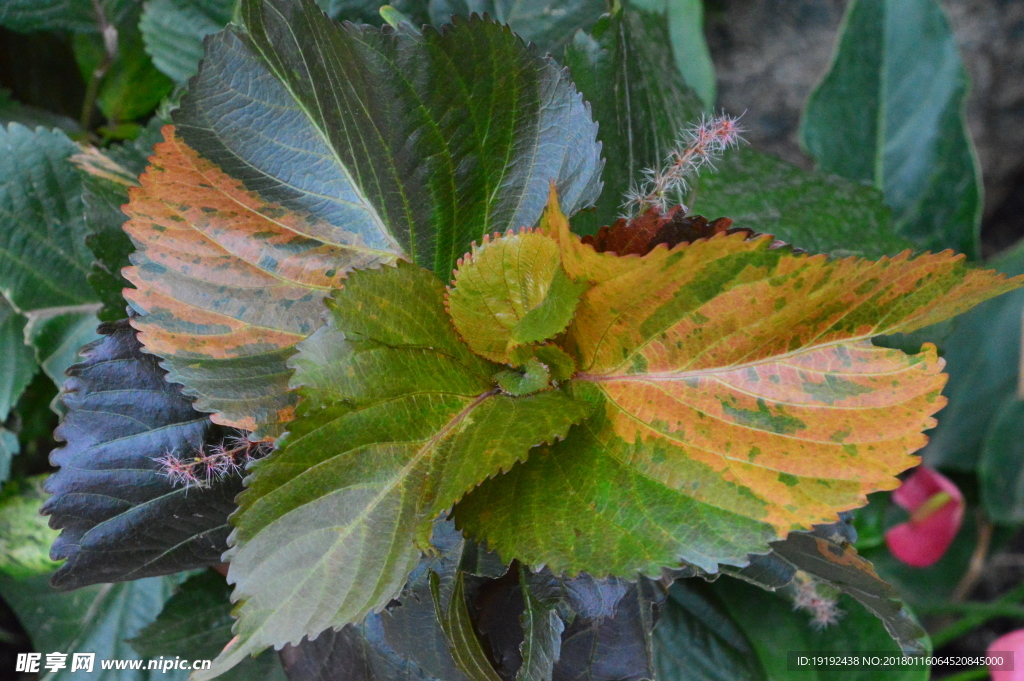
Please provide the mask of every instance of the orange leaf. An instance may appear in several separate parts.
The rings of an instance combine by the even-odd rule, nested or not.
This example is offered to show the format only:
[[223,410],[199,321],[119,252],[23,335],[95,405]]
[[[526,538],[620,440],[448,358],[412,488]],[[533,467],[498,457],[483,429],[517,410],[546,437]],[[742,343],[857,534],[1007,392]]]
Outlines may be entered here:
[[[550,205],[545,220],[547,233],[558,241],[567,273],[596,283],[584,293],[566,335],[566,347],[579,364],[573,390],[602,405],[597,416],[546,455],[534,457],[513,474],[487,482],[462,502],[455,514],[462,526],[504,554],[560,570],[628,575],[639,569],[650,574],[684,559],[712,572],[719,563],[745,565],[748,553],[765,552],[765,531],[773,539],[837,519],[838,513],[865,504],[867,493],[897,487],[896,475],[918,462],[912,454],[927,442],[922,432],[936,425],[932,415],[944,405],[942,361],[930,343],[917,355],[871,345],[872,336],[913,330],[952,317],[978,303],[1024,284],[1024,277],[1009,279],[995,272],[970,269],[951,251],[912,258],[909,252],[875,262],[854,258],[835,260],[772,248],[774,237],[723,233],[672,248],[661,244],[643,256],[599,253],[572,234],[557,205]],[[521,507],[528,479],[531,499],[572,498],[572,527],[530,527],[534,513]],[[601,533],[622,538],[619,545],[591,554],[587,538]]]
[[125,228],[138,249],[124,275],[137,289],[125,291],[127,299],[144,314],[132,320],[147,350],[165,358],[170,380],[188,383],[197,409],[217,412],[212,418],[219,423],[274,436],[293,415],[296,397],[287,390],[290,372],[283,362],[294,352],[293,346],[321,325],[322,299],[342,282],[347,270],[393,261],[399,252],[368,248],[360,237],[327,223],[305,217],[265,201],[201,157],[175,137],[173,126],[164,126],[165,141],[157,145],[148,170],[140,179],[141,187],[131,189]]

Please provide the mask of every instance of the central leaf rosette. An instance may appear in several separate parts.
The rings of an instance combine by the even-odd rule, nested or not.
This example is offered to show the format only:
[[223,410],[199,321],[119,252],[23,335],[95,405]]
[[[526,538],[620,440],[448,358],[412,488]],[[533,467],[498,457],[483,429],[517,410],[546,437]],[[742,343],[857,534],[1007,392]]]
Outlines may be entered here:
[[503,558],[556,572],[633,577],[687,564],[711,573],[721,564],[741,566],[789,533],[836,520],[838,513],[865,504],[865,494],[898,486],[897,474],[917,463],[915,456],[942,405],[942,361],[930,344],[914,355],[872,345],[871,337],[934,324],[1019,284],[990,272],[969,269],[952,253],[868,260],[796,253],[768,236],[704,221],[707,237],[672,245],[651,243],[629,255],[601,252],[572,233],[553,189],[539,228],[487,238],[462,259],[448,290],[433,273],[404,261],[354,273],[327,300],[327,325],[297,345],[292,386],[302,397],[299,414],[271,457],[255,465],[235,516],[230,575],[239,601],[237,636],[212,671],[226,668],[248,653],[355,621],[395,598],[426,545],[432,519],[449,512],[468,537],[484,541]]

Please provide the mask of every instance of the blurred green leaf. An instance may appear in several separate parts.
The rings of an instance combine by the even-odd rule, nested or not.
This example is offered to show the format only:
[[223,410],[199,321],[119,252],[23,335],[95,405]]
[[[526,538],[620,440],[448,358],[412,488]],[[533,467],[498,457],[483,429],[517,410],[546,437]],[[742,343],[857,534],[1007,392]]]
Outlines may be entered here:
[[1024,402],[1015,393],[1007,396],[993,419],[984,442],[978,468],[982,501],[987,515],[993,522],[1010,525],[1019,525],[1024,522],[1024,446]]
[[50,559],[49,549],[58,532],[49,528],[46,518],[40,514],[40,508],[47,496],[41,485],[47,476],[38,476],[18,482],[13,482],[5,487],[0,504],[0,573],[17,580],[50,573],[61,564]]
[[164,97],[170,93],[174,86],[174,82],[157,69],[146,52],[142,36],[137,25],[139,13],[134,11],[117,26],[116,52],[109,64],[105,36],[94,34],[76,34],[73,40],[75,55],[86,82],[99,70],[106,68],[100,80],[96,103],[107,120],[115,123],[131,121],[152,112]]
[[772,543],[772,552],[764,555],[751,555],[749,566],[739,569],[722,565],[722,571],[769,590],[794,590],[804,579],[811,578],[829,588],[853,597],[878,618],[892,639],[908,654],[920,654],[928,648],[927,634],[906,606],[899,592],[879,576],[871,562],[858,554],[850,544],[856,537],[851,523],[847,519],[834,524],[816,526],[811,533],[799,532],[790,533],[786,540]]
[[129,187],[138,185],[138,177],[143,171],[156,143],[162,139],[160,130],[166,121],[155,115],[139,136],[132,141],[110,146],[102,150],[92,147],[70,158],[81,171],[87,233],[85,241],[95,258],[87,279],[103,303],[103,308],[97,315],[102,322],[126,318],[126,302],[121,292],[128,284],[121,274],[121,269],[130,265],[129,256],[136,249],[122,227],[127,218],[120,206],[129,202],[128,191]]
[[0,125],[5,126],[9,123],[15,122],[31,129],[41,126],[47,128],[59,128],[69,135],[74,135],[80,133],[81,129],[77,122],[70,118],[36,107],[24,105],[14,100],[8,90],[0,87]]
[[[973,472],[977,464],[984,440],[999,407],[1017,390],[1019,358],[1024,307],[1024,291],[1015,291],[984,303],[954,319],[952,330],[944,340],[936,338],[945,361],[949,379],[942,393],[949,399],[946,407],[937,414],[938,426],[929,433],[929,444],[920,452],[929,466]],[[1024,274],[1024,241],[1008,252],[988,261],[986,265],[1011,276]]]
[[55,592],[49,585],[49,574],[19,580],[0,575],[0,595],[14,611],[32,640],[35,650],[46,653],[61,652],[69,654],[67,667],[59,672],[40,674],[39,681],[75,681],[84,677],[81,672],[70,673],[71,652],[91,652],[97,654],[93,673],[88,678],[94,681],[186,681],[189,672],[180,670],[163,673],[157,670],[101,670],[99,661],[106,659],[141,659],[125,641],[157,617],[174,587],[182,580],[180,576],[144,579],[127,583],[94,585],[68,593]]
[[62,131],[38,129],[34,132],[17,123],[12,123],[0,129],[0,290],[16,309],[24,312],[58,306],[73,306],[95,302],[96,296],[86,279],[93,258],[85,244],[85,230],[81,179],[67,159],[79,149]]
[[18,32],[53,31],[63,30],[77,32],[101,32],[100,11],[107,22],[116,23],[135,5],[134,0],[65,0],[4,0],[0,5],[0,25]]
[[603,146],[601,155],[613,161],[605,166],[603,173],[604,187],[594,211],[583,211],[573,218],[573,231],[582,234],[594,234],[601,226],[612,223],[620,213],[624,195],[633,183],[640,181],[644,168],[659,167],[684,127],[701,116],[701,103],[687,87],[675,64],[670,45],[667,25],[663,17],[656,13],[639,9],[624,0],[621,7],[614,15],[601,18],[594,27],[592,34],[577,33],[565,51],[565,61],[579,90],[590,104],[594,118],[599,124],[598,137]]
[[[191,577],[183,583],[165,604],[158,617],[127,642],[141,657],[152,659],[162,656],[171,659],[184,654],[193,659],[213,659],[232,637],[231,628],[234,621],[231,615],[230,588],[223,576],[208,570]],[[285,681],[284,669],[276,652],[269,650],[253,658],[248,658],[218,678],[222,681]]]
[[500,23],[508,25],[525,40],[536,44],[541,53],[549,53],[557,59],[561,58],[563,50],[572,40],[578,30],[588,31],[607,9],[607,0],[431,0],[429,7],[431,23],[436,27],[451,23],[451,15],[467,16],[472,13],[486,14]]
[[157,69],[178,83],[184,83],[198,72],[198,65],[203,56],[203,38],[222,29],[232,17],[237,0],[152,0],[145,4],[139,27],[148,53]]
[[[912,567],[896,559],[884,544],[876,548],[864,550],[864,557],[870,560],[881,578],[890,584],[912,608],[923,608],[939,605],[946,602],[967,570],[977,542],[977,524],[971,521],[973,510],[969,507],[965,515],[968,520],[964,523],[951,546],[937,563],[926,568]],[[891,504],[886,516],[886,527],[906,520],[906,512]],[[1008,528],[997,528],[992,539],[992,550],[996,551],[1014,532]]]
[[727,151],[715,171],[705,170],[697,181],[691,212],[711,217],[728,217],[734,220],[734,226],[774,235],[782,240],[809,251],[874,258],[894,254],[913,246],[912,242],[892,232],[890,214],[877,190],[855,184],[835,175],[805,171],[779,159],[750,148]]
[[632,0],[641,9],[663,13],[668,24],[672,50],[676,64],[686,83],[701,99],[707,112],[713,110],[716,94],[716,85],[714,67],[704,35],[704,0]]
[[[0,426],[5,422],[18,399],[37,371],[37,367],[32,349],[25,344],[24,329],[27,322],[25,317],[14,310],[4,298],[0,296]],[[4,480],[6,475],[0,475],[0,481]]]
[[951,248],[979,258],[978,231],[982,207],[979,164],[966,126],[964,108],[969,81],[952,32],[937,0],[855,0],[848,5],[832,67],[809,98],[801,126],[801,140],[822,170],[872,184],[884,192],[887,204],[893,208],[896,230],[925,248],[936,250]]
[[18,436],[13,432],[0,425],[0,481],[6,480],[10,475],[11,464],[12,460],[20,451],[20,444]]
[[660,681],[765,681],[766,677],[750,643],[743,632],[732,619],[710,585],[698,579],[678,580],[669,590],[668,597],[653,635],[654,660]]
[[[53,308],[37,311],[30,314],[28,323],[25,328],[25,341],[34,348],[37,361],[42,369],[51,379],[58,388],[64,384],[66,370],[80,361],[77,351],[84,345],[100,338],[97,328],[99,321],[96,315],[99,306],[94,304],[72,308]],[[64,414],[64,408],[55,401],[51,404],[51,408],[59,414]]]
[[[382,6],[389,5],[405,16],[417,27],[431,23],[429,0],[315,0],[319,7],[330,17],[338,21],[347,21],[372,25],[378,27],[385,23],[379,11]],[[450,23],[446,16],[444,23]],[[451,0],[441,0],[446,2]]]
[[[895,656],[902,655],[899,646],[891,640],[882,623],[849,596],[838,596],[838,606],[842,613],[837,623],[822,629],[813,627],[808,612],[794,610],[791,602],[777,595],[733,579],[721,579],[711,589],[721,601],[737,627],[745,633],[757,659],[763,668],[765,681],[787,681],[796,675],[788,669],[788,652],[793,651],[813,651],[818,654],[882,651]],[[847,668],[831,667],[799,672],[799,679],[810,681],[876,681],[880,678],[877,667]],[[926,664],[907,668],[887,668],[883,677],[888,681],[927,681],[930,672]]]

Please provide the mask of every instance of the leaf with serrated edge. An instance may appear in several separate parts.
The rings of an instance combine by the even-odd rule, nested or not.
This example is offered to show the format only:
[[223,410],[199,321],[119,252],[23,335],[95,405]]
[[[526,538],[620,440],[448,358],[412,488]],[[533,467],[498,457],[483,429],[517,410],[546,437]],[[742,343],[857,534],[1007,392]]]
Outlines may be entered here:
[[566,329],[586,284],[573,283],[561,266],[558,244],[547,236],[527,230],[490,239],[489,235],[460,262],[452,285],[446,295],[446,307],[457,330],[473,351],[495,362],[513,362],[511,352],[518,346],[548,340]]
[[838,512],[864,505],[866,493],[897,487],[896,474],[917,463],[911,454],[926,443],[922,431],[936,424],[931,415],[943,406],[941,361],[929,344],[917,356],[870,345],[871,336],[919,328],[955,315],[982,301],[1024,284],[1024,278],[1008,279],[996,273],[969,269],[951,252],[911,258],[909,252],[874,262],[852,258],[836,260],[769,249],[773,237],[720,236],[615,262],[590,250],[569,233],[553,202],[548,222],[562,228],[556,233],[567,256],[566,269],[600,281],[584,294],[567,334],[567,346],[580,365],[569,389],[598,405],[596,414],[564,441],[472,492],[455,509],[456,522],[501,554],[559,570],[621,575],[650,574],[684,560],[712,573],[720,564],[745,565],[748,553],[765,553],[767,542],[836,518]]
[[165,141],[157,145],[150,170],[140,178],[141,187],[130,190],[129,221],[124,227],[138,247],[123,275],[137,287],[124,293],[132,305],[146,314],[132,320],[147,351],[163,356],[170,380],[185,384],[200,410],[215,411],[215,422],[274,435],[293,415],[296,396],[287,392],[288,371],[284,363],[295,345],[318,327],[323,298],[342,281],[345,270],[391,261],[400,251],[367,246],[361,236],[313,218],[304,218],[258,197],[183,144],[168,125],[164,130]]
[[227,547],[227,517],[234,507],[233,498],[241,489],[240,475],[231,475],[207,489],[188,489],[169,482],[156,459],[170,453],[182,458],[218,438],[206,414],[195,411],[178,386],[167,381],[154,356],[143,353],[127,320],[101,325],[102,339],[82,348],[83,362],[70,368],[62,399],[68,411],[54,436],[67,444],[51,452],[51,463],[59,468],[44,484],[51,495],[43,507],[52,527],[63,531],[50,550],[54,559],[67,559],[52,579],[57,589],[76,589],[88,584],[131,580],[217,564]]
[[79,149],[62,131],[40,129],[32,131],[17,123],[0,127],[0,291],[17,310],[23,312],[53,307],[74,306],[94,302],[96,297],[86,279],[92,257],[85,244],[85,229],[82,206],[82,185],[78,174],[67,159]]
[[809,533],[799,532],[791,534],[785,541],[772,543],[770,553],[751,557],[750,565],[742,569],[724,568],[724,572],[769,590],[788,588],[799,577],[809,575],[851,596],[881,620],[892,638],[898,643],[906,654],[921,654],[929,648],[927,634],[905,606],[894,588],[881,579],[870,562],[859,555],[848,542],[849,536],[844,534],[850,529],[843,523],[819,526]]
[[560,390],[547,390],[522,397],[506,396],[495,387],[493,376],[501,367],[474,355],[457,336],[443,309],[443,285],[432,273],[400,260],[395,267],[355,272],[328,302],[329,324],[299,345],[294,382],[304,397],[301,416],[293,422],[278,451],[255,467],[234,517],[229,580],[236,585],[238,623],[235,642],[201,678],[211,678],[262,647],[292,643],[330,627],[340,627],[386,605],[398,593],[419,557],[421,539],[434,519],[479,482],[522,461],[532,446],[564,437],[570,425],[586,417],[587,407]]
[[[215,243],[199,247],[200,264],[174,243],[147,247],[132,275],[145,279],[154,300],[132,299],[147,317],[139,322],[147,349],[165,358],[172,379],[197,398],[197,408],[217,412],[216,421],[275,437],[294,413],[295,396],[287,394],[291,346],[318,326],[319,291],[299,290],[337,284],[344,271],[401,256],[446,277],[471,243],[485,234],[533,225],[543,210],[543,188],[553,177],[570,207],[588,206],[600,191],[600,147],[588,108],[562,68],[526,47],[508,28],[476,17],[436,32],[336,24],[310,0],[243,0],[237,14],[241,22],[206,40],[206,57],[174,117],[177,133],[196,154],[183,168],[158,161],[153,174],[177,175],[178,185],[133,191],[133,204],[147,196],[167,203],[159,211],[212,227],[201,236]],[[250,214],[236,225],[224,198],[241,199],[246,210],[269,210],[262,216],[282,224],[244,230],[262,217]],[[227,265],[211,272],[223,249],[242,259],[244,245],[258,257],[244,268]],[[247,236],[291,234],[291,239],[238,239]]]

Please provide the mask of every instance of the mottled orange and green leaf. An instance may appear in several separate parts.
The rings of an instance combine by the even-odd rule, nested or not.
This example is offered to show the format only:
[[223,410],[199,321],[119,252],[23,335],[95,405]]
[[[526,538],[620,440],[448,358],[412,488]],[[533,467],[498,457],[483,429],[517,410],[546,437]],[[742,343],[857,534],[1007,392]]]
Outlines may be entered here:
[[[927,442],[922,432],[936,425],[933,415],[944,405],[942,363],[931,344],[915,355],[871,345],[872,336],[911,330],[946,319],[986,299],[1020,286],[1024,281],[972,268],[951,252],[913,257],[908,253],[875,262],[853,258],[836,260],[772,248],[772,236],[721,235],[672,248],[660,246],[645,255],[619,258],[593,250],[568,231],[568,223],[553,204],[546,218],[549,233],[559,242],[568,273],[596,283],[584,293],[566,335],[566,347],[579,363],[574,389],[600,404],[599,413],[562,443],[498,479],[487,482],[459,505],[456,515],[462,525],[505,555],[563,570],[627,575],[639,570],[652,574],[683,559],[711,571],[720,563],[744,565],[748,554],[766,551],[765,541],[836,519],[838,512],[864,505],[866,493],[896,487],[896,475],[918,461],[912,454]],[[573,521],[553,524],[525,506],[543,499],[558,499],[545,515],[567,514]],[[586,548],[593,536],[622,537],[602,552]]]
[[163,357],[171,380],[182,382],[197,397],[196,408],[215,412],[214,421],[272,436],[293,416],[297,397],[288,391],[289,372],[284,363],[297,342],[309,336],[321,323],[322,299],[341,283],[347,270],[393,261],[399,252],[368,248],[358,235],[265,201],[188,148],[167,125],[146,173],[140,179],[141,187],[131,189],[127,212],[130,218],[125,227],[138,249],[124,275],[137,289],[126,291],[126,297],[142,314],[133,321],[147,350]]

